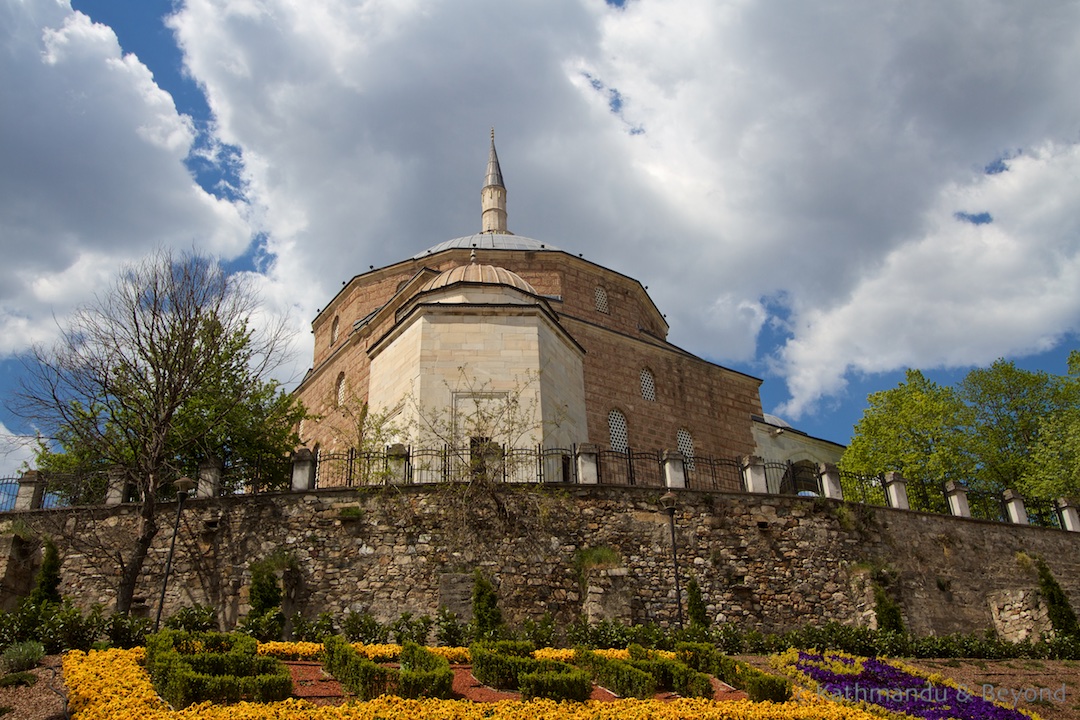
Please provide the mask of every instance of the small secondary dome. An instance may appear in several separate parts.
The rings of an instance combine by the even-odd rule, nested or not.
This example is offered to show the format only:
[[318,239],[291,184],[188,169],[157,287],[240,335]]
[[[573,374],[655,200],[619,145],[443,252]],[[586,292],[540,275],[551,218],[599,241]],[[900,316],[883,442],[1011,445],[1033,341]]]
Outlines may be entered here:
[[442,288],[457,283],[499,284],[514,287],[520,290],[534,295],[538,294],[534,287],[514,272],[501,267],[489,265],[482,265],[474,262],[467,265],[458,266],[444,272],[427,283],[421,288],[421,292]]

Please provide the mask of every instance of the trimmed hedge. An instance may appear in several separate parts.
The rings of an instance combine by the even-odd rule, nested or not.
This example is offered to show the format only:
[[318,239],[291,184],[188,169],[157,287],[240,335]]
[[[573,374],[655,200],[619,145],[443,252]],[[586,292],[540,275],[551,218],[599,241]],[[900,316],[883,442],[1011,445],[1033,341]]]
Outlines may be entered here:
[[695,670],[713,675],[722,681],[738,689],[745,691],[751,701],[764,701],[783,702],[791,698],[792,686],[790,680],[764,673],[744,662],[725,656],[713,646],[706,643],[678,643],[676,647],[676,658]]
[[407,698],[429,697],[447,699],[452,696],[453,672],[447,659],[413,642],[404,642],[400,656],[400,665],[398,694]]
[[544,698],[558,701],[567,700],[582,702],[590,697],[593,686],[589,674],[582,670],[573,668],[563,671],[545,671],[522,673],[518,679],[519,687],[523,700],[527,701],[536,698]]
[[256,655],[257,643],[251,638],[230,634],[165,630],[147,637],[147,666],[156,690],[172,707],[180,709],[202,701],[228,703],[241,701],[270,702],[287,699],[292,693],[292,681],[287,667],[275,658]]
[[584,669],[595,683],[604,687],[619,696],[649,699],[655,694],[657,682],[651,674],[633,666],[628,662],[608,659],[590,650],[580,647],[575,649],[574,664]]
[[447,660],[414,643],[407,642],[403,645],[400,657],[401,670],[385,667],[360,656],[352,646],[342,636],[330,636],[324,642],[324,668],[348,690],[363,700],[369,700],[384,695],[391,694],[409,698],[429,697],[446,699],[452,696],[453,672]]

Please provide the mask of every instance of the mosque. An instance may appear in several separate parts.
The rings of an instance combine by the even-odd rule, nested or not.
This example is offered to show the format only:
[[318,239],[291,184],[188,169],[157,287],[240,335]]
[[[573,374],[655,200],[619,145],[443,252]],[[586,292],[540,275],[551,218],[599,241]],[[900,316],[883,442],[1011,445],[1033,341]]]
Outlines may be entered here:
[[[399,262],[354,276],[313,320],[314,352],[312,367],[295,391],[313,416],[300,427],[301,443],[316,454],[337,453],[366,444],[423,445],[570,448],[588,443],[612,451],[677,450],[687,459],[755,456],[807,465],[836,461],[844,447],[803,434],[762,410],[759,392],[761,380],[705,360],[668,342],[668,323],[640,282],[550,243],[510,233],[507,220],[507,194],[492,133],[486,175],[481,192],[481,232],[439,243]],[[735,479],[721,490],[740,491]]]

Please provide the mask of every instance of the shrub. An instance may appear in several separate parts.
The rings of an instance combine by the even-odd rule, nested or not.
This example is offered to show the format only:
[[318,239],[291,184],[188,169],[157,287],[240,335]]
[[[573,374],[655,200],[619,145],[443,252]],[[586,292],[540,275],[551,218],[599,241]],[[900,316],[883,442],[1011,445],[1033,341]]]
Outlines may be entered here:
[[181,630],[192,632],[217,630],[218,624],[215,608],[196,604],[195,605],[181,608],[165,620],[165,628]]
[[555,639],[555,625],[553,616],[550,612],[546,612],[538,622],[527,618],[523,624],[522,631],[523,637],[537,647],[549,647],[553,646]]
[[124,613],[115,613],[109,617],[105,624],[105,631],[109,639],[109,643],[114,647],[123,649],[144,646],[146,636],[152,629],[152,622],[147,618],[139,617]]
[[749,677],[746,683],[745,690],[751,701],[760,702],[766,701],[773,702],[785,702],[791,698],[792,686],[788,679],[769,675],[761,673]]
[[474,582],[472,595],[473,621],[475,629],[475,636],[477,640],[492,640],[497,639],[501,633],[503,623],[495,585],[477,569],[474,574]]
[[396,691],[399,679],[398,671],[381,666],[360,656],[352,646],[341,636],[331,636],[324,640],[324,669],[335,678],[348,690],[362,700],[370,700],[385,694],[391,694]]
[[237,630],[262,642],[278,641],[282,639],[284,628],[284,617],[280,611],[274,611],[261,614],[250,613],[238,624]]
[[592,690],[592,683],[589,676],[585,671],[578,669],[571,669],[567,671],[549,671],[527,672],[520,675],[518,679],[518,684],[523,700],[527,701],[536,698],[544,698],[559,701],[566,700],[582,702],[588,699]]
[[[29,687],[34,685],[38,681],[38,676],[29,672],[23,671],[21,672],[14,672],[0,677],[0,687],[13,687],[24,686]],[[0,711],[0,715],[5,714]]]
[[342,632],[349,641],[367,644],[385,644],[389,639],[390,628],[381,624],[370,613],[360,613],[351,610],[342,623]]
[[1076,636],[1080,635],[1076,614],[1070,604],[1067,596],[1061,586],[1053,576],[1046,562],[1040,558],[1036,562],[1040,591],[1047,604],[1048,615],[1055,634],[1061,636]]
[[400,666],[399,693],[402,697],[411,698],[430,697],[448,699],[452,696],[453,672],[448,661],[444,658],[415,643],[406,641],[403,645],[400,657]]
[[293,614],[292,626],[293,639],[298,641],[321,642],[328,636],[337,635],[332,615],[327,612],[322,612],[313,620],[307,620],[299,613]]
[[691,577],[687,585],[687,608],[689,621],[691,628],[698,628],[705,629],[709,627],[711,623],[701,591],[696,579]]
[[257,643],[252,638],[234,634],[166,630],[147,637],[146,664],[157,692],[175,708],[182,708],[198,702],[237,702],[243,699],[259,702],[282,700],[292,695],[292,683],[288,668],[276,658],[257,655]]
[[425,644],[434,622],[429,616],[423,615],[414,619],[411,612],[403,612],[398,619],[391,626],[396,642],[403,645],[407,642]]
[[469,640],[468,626],[460,622],[457,615],[444,606],[440,606],[435,620],[435,629],[437,642],[441,645],[451,647],[461,647],[467,645]]
[[105,624],[100,606],[94,606],[85,614],[68,599],[61,604],[43,603],[39,621],[38,636],[48,653],[55,653],[75,649],[86,651],[93,645],[104,632]]
[[651,698],[656,690],[656,682],[652,675],[625,662],[606,658],[584,648],[576,648],[575,653],[574,664],[585,670],[591,677],[592,681],[607,688],[621,697]]
[[61,564],[57,548],[51,539],[45,539],[44,544],[43,562],[35,580],[35,586],[27,598],[29,602],[39,605],[44,602],[61,603],[62,599],[59,590]]
[[45,649],[41,642],[31,640],[17,643],[6,648],[0,656],[0,662],[8,673],[17,673],[29,670],[37,666],[45,655]]
[[874,585],[875,606],[874,611],[879,631],[902,633],[904,628],[900,605],[892,599],[881,585]]

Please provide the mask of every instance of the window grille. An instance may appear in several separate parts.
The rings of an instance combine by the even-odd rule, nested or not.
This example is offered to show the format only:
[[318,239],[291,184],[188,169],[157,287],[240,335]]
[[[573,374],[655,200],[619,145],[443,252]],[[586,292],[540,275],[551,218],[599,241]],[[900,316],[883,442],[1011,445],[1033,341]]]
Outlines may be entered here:
[[684,428],[680,428],[677,432],[677,445],[679,452],[684,456],[684,467],[689,470],[694,470],[694,448],[692,434]]
[[595,303],[597,311],[605,314],[609,313],[608,295],[605,289],[601,286],[597,286],[595,292]]
[[608,417],[610,441],[611,449],[621,452],[625,452],[628,448],[628,439],[627,424],[625,416],[618,410],[613,409],[609,413]]
[[335,407],[342,407],[345,403],[345,374],[343,372],[338,375],[335,388]]
[[340,320],[338,316],[335,316],[332,324],[331,335],[331,346],[337,342],[339,335],[340,324]]
[[651,402],[656,400],[654,376],[648,368],[643,368],[640,373],[641,394],[643,399]]

